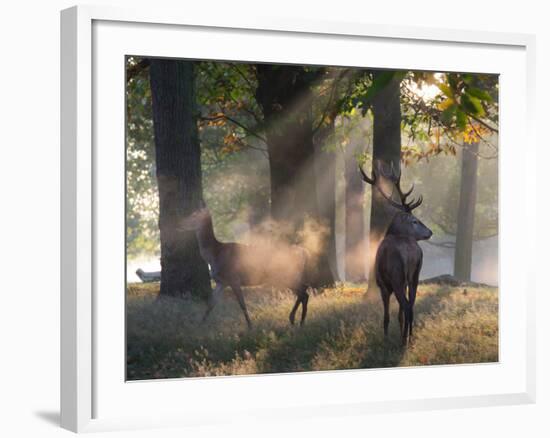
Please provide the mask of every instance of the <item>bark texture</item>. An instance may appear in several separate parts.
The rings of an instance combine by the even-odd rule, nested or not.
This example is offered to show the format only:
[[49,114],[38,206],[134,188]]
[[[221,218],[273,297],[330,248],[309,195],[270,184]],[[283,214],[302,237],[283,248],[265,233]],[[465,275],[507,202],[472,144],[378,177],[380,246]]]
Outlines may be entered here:
[[208,266],[201,258],[197,241],[194,233],[178,229],[182,219],[197,209],[202,199],[202,183],[200,149],[195,113],[195,92],[193,63],[183,61],[152,59],[150,63],[150,78],[152,97],[156,163],[156,172],[159,194],[159,222],[161,250],[161,277],[160,296],[180,296],[189,294],[195,296],[206,297],[211,290]]
[[[395,169],[400,169],[401,137],[400,79],[395,77],[373,97],[372,105],[373,117],[373,164],[377,159],[388,165],[393,164]],[[387,202],[377,190],[372,190],[372,200],[369,237],[369,260],[368,264],[369,278],[369,289],[376,286],[374,276],[374,265],[376,250],[395,212],[387,206]],[[388,188],[387,195],[392,192]],[[377,75],[382,73],[374,73]]]

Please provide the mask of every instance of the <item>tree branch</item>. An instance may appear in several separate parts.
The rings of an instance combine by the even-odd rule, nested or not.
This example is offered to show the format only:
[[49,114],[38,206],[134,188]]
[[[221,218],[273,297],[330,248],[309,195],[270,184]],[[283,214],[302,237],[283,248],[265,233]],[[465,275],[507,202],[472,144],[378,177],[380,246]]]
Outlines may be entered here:
[[127,83],[135,77],[137,76],[149,67],[150,63],[150,61],[148,58],[144,58],[134,65],[131,66],[126,69],[126,81]]
[[206,121],[214,121],[222,119],[225,119],[242,129],[250,135],[257,138],[265,143],[267,142],[265,138],[256,132],[231,117],[223,113],[221,115],[214,117],[200,116],[199,119]]
[[255,88],[256,88],[244,74],[240,70],[236,65],[232,63],[228,63],[239,75],[247,84],[248,85],[251,92],[254,93]]
[[499,133],[499,131],[498,129],[491,126],[481,119],[477,117],[472,115],[473,114],[468,114],[468,116],[489,130],[494,133]]

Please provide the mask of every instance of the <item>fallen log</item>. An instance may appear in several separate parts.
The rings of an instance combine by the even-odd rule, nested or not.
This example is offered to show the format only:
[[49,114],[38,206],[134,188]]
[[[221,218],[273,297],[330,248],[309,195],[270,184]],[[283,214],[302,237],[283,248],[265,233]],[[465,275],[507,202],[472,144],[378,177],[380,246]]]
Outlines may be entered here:
[[485,288],[494,287],[487,284],[469,281],[463,281],[449,274],[444,274],[419,281],[419,284],[431,284],[446,285],[454,287],[464,286],[465,287],[487,287]]
[[141,281],[145,283],[154,282],[160,282],[161,276],[161,271],[145,272],[140,268],[136,270],[136,274]]

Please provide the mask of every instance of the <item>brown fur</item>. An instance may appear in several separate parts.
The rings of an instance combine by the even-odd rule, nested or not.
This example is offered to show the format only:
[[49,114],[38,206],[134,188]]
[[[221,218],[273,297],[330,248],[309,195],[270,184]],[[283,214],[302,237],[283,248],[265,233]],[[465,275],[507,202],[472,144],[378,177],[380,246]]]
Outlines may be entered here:
[[203,318],[205,320],[217,303],[224,288],[229,287],[233,290],[243,311],[247,324],[251,327],[251,321],[246,306],[241,288],[242,286],[269,285],[281,288],[291,289],[297,295],[297,300],[289,316],[290,323],[294,324],[296,311],[301,303],[302,307],[301,324],[306,320],[308,296],[306,280],[306,268],[308,257],[307,251],[299,246],[267,241],[251,245],[247,245],[236,243],[224,243],[217,240],[214,233],[211,216],[205,207],[191,214],[182,224],[182,228],[195,231],[198,239],[201,256],[210,266],[212,279],[216,282],[216,286],[209,301],[207,310]]
[[[375,268],[376,282],[380,290],[384,308],[384,333],[387,337],[389,321],[389,299],[393,292],[399,304],[399,319],[402,342],[404,346],[413,334],[414,306],[420,272],[422,265],[423,255],[422,250],[417,241],[428,239],[432,236],[431,230],[422,223],[412,214],[412,210],[422,204],[422,197],[413,202],[407,202],[406,198],[412,193],[412,187],[407,193],[402,191],[400,185],[400,173],[396,173],[392,165],[389,173],[383,171],[383,164],[379,161],[373,169],[373,177],[369,178],[360,168],[364,181],[376,188],[388,202],[390,208],[397,210],[376,253]],[[400,202],[395,201],[383,191],[379,179],[380,175],[389,179],[395,186]]]

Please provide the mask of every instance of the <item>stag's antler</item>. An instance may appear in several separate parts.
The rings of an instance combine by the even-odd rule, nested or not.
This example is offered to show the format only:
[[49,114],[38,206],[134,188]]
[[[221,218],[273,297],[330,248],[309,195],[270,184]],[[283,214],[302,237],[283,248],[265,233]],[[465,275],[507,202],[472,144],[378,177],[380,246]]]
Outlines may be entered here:
[[[419,206],[423,202],[423,198],[421,195],[418,199],[407,202],[407,197],[411,194],[414,189],[414,183],[408,191],[403,192],[400,186],[401,176],[401,172],[399,168],[397,171],[391,161],[389,173],[384,168],[383,161],[377,160],[373,168],[373,175],[370,179],[359,165],[359,169],[365,182],[377,188],[384,198],[393,206],[403,211],[410,212]],[[395,201],[383,191],[379,183],[378,173],[379,173],[384,177],[393,182],[394,185],[398,193],[401,203]]]
[[401,181],[401,172],[399,168],[396,172],[392,161],[390,167],[390,174],[384,173],[382,162],[380,162],[380,169],[383,175],[387,178],[394,182],[397,191],[401,201],[401,203],[409,212],[416,208],[421,204],[423,200],[422,196],[415,200],[414,199],[410,202],[407,202],[407,197],[410,196],[414,189],[414,182],[408,191],[403,192],[400,185]]

